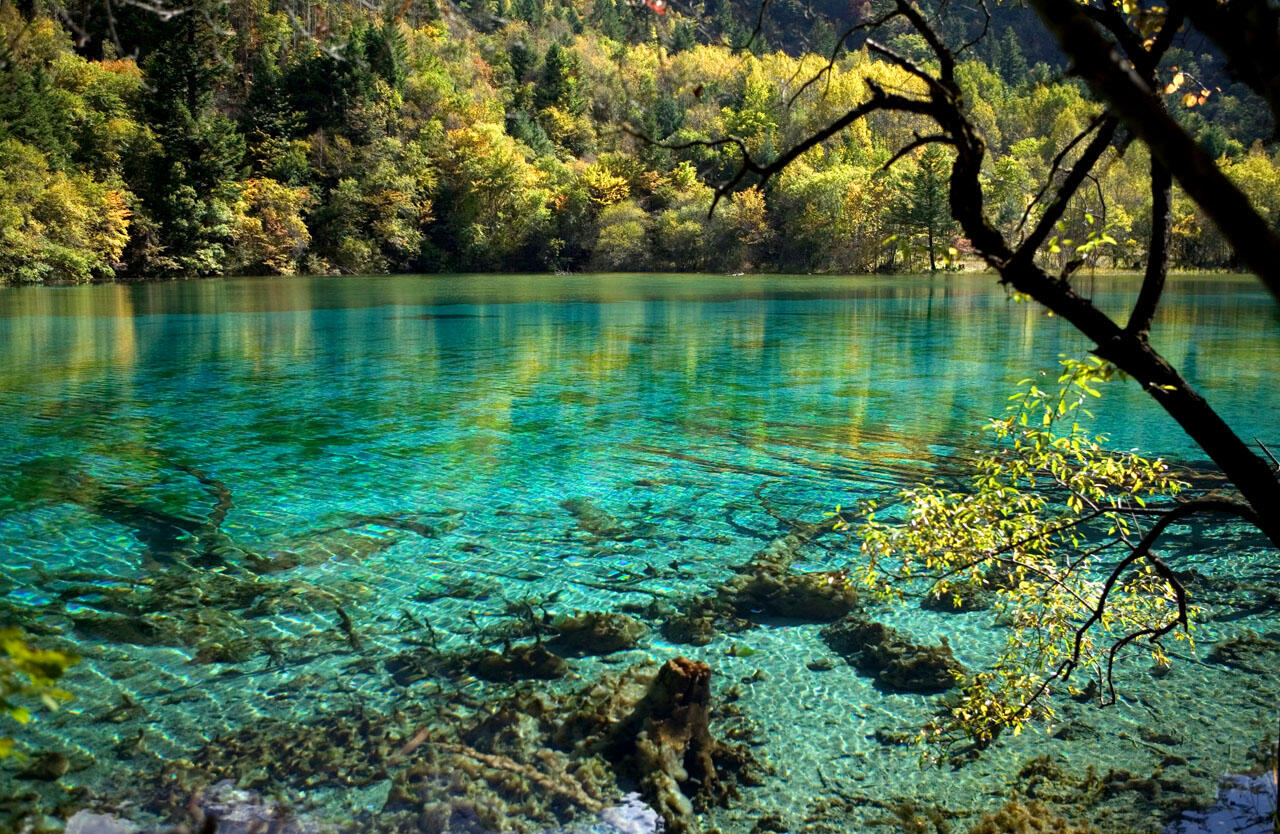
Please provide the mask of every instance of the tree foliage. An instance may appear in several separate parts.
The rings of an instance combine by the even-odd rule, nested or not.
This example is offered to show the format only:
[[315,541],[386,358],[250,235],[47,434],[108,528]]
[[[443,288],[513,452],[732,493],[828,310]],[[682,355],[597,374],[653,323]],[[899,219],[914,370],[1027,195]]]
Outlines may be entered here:
[[[19,725],[28,723],[32,717],[31,709],[27,704],[34,701],[43,704],[46,708],[56,710],[61,702],[69,700],[70,695],[56,686],[56,682],[78,659],[63,652],[36,648],[31,645],[27,636],[16,627],[0,628],[0,712]],[[0,737],[0,759],[8,756],[14,748],[14,740],[6,735]]]
[[[9,180],[0,198],[11,255],[0,266],[0,281],[73,281],[254,272],[581,269],[610,264],[632,268],[865,272],[942,268],[963,237],[946,212],[947,150],[924,145],[896,154],[932,128],[923,114],[879,108],[812,147],[788,174],[756,183],[749,222],[735,207],[710,219],[695,216],[709,186],[733,177],[745,152],[766,164],[885,89],[923,97],[929,88],[909,67],[863,43],[835,36],[848,25],[832,7],[802,21],[770,6],[752,38],[755,5],[728,0],[655,15],[645,6],[562,1],[465,3],[446,23],[433,3],[377,8],[344,0],[316,4],[198,1],[189,13],[164,15],[89,1],[79,14],[51,18],[0,5],[0,139],[22,143],[25,169],[50,193],[39,217],[26,210],[30,187]],[[1054,162],[1063,147],[1098,116],[1099,107],[1027,33],[1028,12],[996,8],[991,33],[954,62],[967,113],[989,151],[978,173],[997,229],[1015,239],[1042,220],[1048,201],[1031,199],[1042,182],[1067,170],[1081,146]],[[1083,257],[1089,267],[1141,267],[1147,255],[1137,243],[1151,223],[1145,149],[1105,146],[1090,189],[1077,190],[1058,219],[1056,269]],[[1224,175],[1270,211],[1278,161],[1253,146],[1271,127],[1248,86],[1230,86],[1219,57],[1170,47],[1185,78],[1215,87],[1204,103],[1176,114],[1214,154]],[[1222,267],[1237,257],[1210,215],[1175,190],[1174,255],[1179,266]],[[928,40],[899,18],[888,21],[882,40],[929,67],[937,63]],[[628,200],[644,213],[637,225],[619,226],[604,210]],[[949,37],[969,37],[977,19],[952,14],[942,27]],[[113,218],[107,229],[84,231],[80,216]],[[125,209],[105,212],[105,193]]]
[[[986,746],[1006,727],[1018,733],[1028,721],[1053,717],[1053,690],[1068,687],[1077,694],[1086,675],[1093,676],[1092,690],[1114,701],[1113,665],[1122,647],[1139,639],[1158,665],[1170,662],[1160,639],[1173,630],[1174,640],[1189,639],[1188,605],[1181,585],[1157,554],[1137,549],[1153,519],[1168,508],[1186,485],[1162,459],[1109,451],[1106,437],[1092,433],[1087,405],[1116,374],[1114,367],[1095,357],[1085,361],[1065,359],[1055,385],[1047,388],[1040,379],[1022,380],[1006,415],[986,426],[995,444],[975,457],[969,489],[957,491],[924,484],[900,493],[887,521],[873,511],[860,529],[862,561],[857,569],[863,581],[885,597],[902,598],[909,588],[923,586],[922,592],[958,608],[989,592],[1007,635],[1005,645],[988,667],[961,681],[961,697],[949,706],[947,719],[930,726],[926,732],[947,744],[961,738]],[[1117,577],[1108,577],[1112,567],[1137,553],[1142,566]],[[1093,629],[1095,612],[1103,612]]]

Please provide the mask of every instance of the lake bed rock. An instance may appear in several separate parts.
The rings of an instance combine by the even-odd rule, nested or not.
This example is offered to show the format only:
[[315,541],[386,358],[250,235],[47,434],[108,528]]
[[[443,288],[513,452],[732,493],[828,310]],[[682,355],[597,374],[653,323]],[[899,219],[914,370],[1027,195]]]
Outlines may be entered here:
[[891,627],[868,619],[858,611],[822,629],[821,634],[834,651],[849,658],[851,663],[862,672],[874,676],[878,685],[888,690],[924,694],[937,694],[953,687],[964,669],[955,658],[945,637],[936,645],[917,644],[905,634]]
[[550,643],[559,651],[571,656],[602,655],[635,649],[649,629],[639,620],[624,614],[591,611],[573,615],[557,617],[552,622],[552,627],[558,634]]

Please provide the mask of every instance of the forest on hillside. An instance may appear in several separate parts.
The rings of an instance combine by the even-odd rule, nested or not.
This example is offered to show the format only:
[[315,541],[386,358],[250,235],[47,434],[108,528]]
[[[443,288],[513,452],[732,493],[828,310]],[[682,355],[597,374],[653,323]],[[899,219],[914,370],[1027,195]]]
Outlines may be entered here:
[[[788,2],[760,7],[731,0],[675,4],[598,0],[411,0],[376,8],[351,0],[327,0],[296,7],[269,0],[212,0],[164,14],[142,5],[6,3],[0,3],[0,283],[55,283],[244,274],[595,270],[905,272],[944,268],[967,253],[946,206],[950,150],[933,144],[896,159],[894,154],[928,126],[923,117],[881,111],[817,147],[761,187],[748,182],[711,209],[715,190],[742,162],[738,143],[765,162],[868,98],[869,83],[911,93],[921,82],[899,67],[854,48],[824,71],[839,32],[872,12],[869,6]],[[1101,110],[1058,57],[1021,34],[1025,10],[1003,7],[957,69],[968,112],[986,141],[986,214],[1011,239],[1038,216],[1037,195],[1067,145]],[[1206,40],[1187,38],[1170,50],[1160,74],[1177,114],[1268,220],[1280,219],[1280,159],[1264,146],[1274,130],[1266,107],[1230,78]],[[1107,150],[1098,177],[1075,197],[1043,257],[1108,269],[1141,267],[1151,218],[1146,149],[1120,141]],[[1175,267],[1231,268],[1231,251],[1193,202],[1175,193],[1171,253]],[[904,29],[889,33],[896,52],[929,62],[923,38]],[[958,42],[977,24],[956,10],[946,22]]]

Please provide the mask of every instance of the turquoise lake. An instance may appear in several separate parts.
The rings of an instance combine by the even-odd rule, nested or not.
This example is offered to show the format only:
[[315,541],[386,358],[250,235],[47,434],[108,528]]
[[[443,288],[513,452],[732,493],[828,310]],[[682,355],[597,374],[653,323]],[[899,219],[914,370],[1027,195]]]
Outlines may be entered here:
[[[960,770],[921,767],[919,747],[886,741],[916,728],[936,710],[935,697],[881,691],[822,642],[819,624],[769,621],[696,647],[668,640],[653,611],[707,594],[788,527],[931,478],[963,479],[966,452],[987,443],[982,424],[1001,413],[1017,382],[1088,350],[1084,338],[1034,305],[1010,300],[991,277],[475,276],[262,279],[0,290],[0,621],[27,624],[45,643],[83,656],[64,681],[75,700],[14,731],[27,756],[0,762],[0,796],[27,796],[0,807],[10,820],[92,806],[149,824],[172,817],[204,783],[230,778],[247,793],[287,802],[318,825],[356,820],[357,830],[492,830],[484,814],[438,827],[403,798],[397,774],[414,752],[386,758],[429,722],[468,727],[514,690],[566,693],[635,665],[684,655],[711,665],[715,698],[733,706],[711,724],[748,740],[762,775],[701,816],[705,828],[747,834],[765,817],[788,831],[898,831],[937,816],[961,832],[1030,783],[1047,799],[1071,799],[1106,831],[1161,831],[1181,810],[1210,804],[1223,774],[1249,772],[1276,731],[1277,676],[1265,666],[1206,662],[1214,643],[1246,633],[1280,636],[1280,560],[1258,540],[1232,528],[1177,536],[1167,561],[1209,577],[1196,644],[1160,676],[1140,657],[1123,668],[1123,702],[1106,710],[1064,699],[1057,723],[1002,741]],[[1226,277],[1173,279],[1151,339],[1245,439],[1280,449],[1280,410],[1274,402],[1280,331],[1274,300],[1252,279]],[[624,612],[649,627],[636,648],[567,658],[568,672],[550,681],[495,683],[433,667],[409,676],[403,657],[509,646],[508,622],[553,621],[580,611]],[[1202,468],[1200,452],[1135,384],[1116,382],[1093,411],[1114,444]],[[939,613],[904,604],[876,616],[925,640],[948,636],[958,658],[975,666],[990,658],[998,631],[989,612]],[[323,753],[349,762],[283,761],[248,739],[332,736],[347,733]],[[568,812],[552,822],[510,800],[508,829],[630,830]],[[1105,310],[1123,317],[1137,290],[1136,278],[1082,278],[1077,284]],[[803,570],[835,570],[857,560],[856,541],[836,535],[803,550]],[[51,751],[64,755],[68,771],[54,782],[21,776],[25,763]],[[1214,577],[1239,583],[1215,594]],[[1095,769],[1097,790],[1079,788]]]

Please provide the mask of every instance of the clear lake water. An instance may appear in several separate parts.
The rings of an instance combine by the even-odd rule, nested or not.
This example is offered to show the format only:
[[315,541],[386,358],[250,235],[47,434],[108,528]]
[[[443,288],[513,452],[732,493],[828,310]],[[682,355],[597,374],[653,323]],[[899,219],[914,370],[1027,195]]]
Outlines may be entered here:
[[[711,727],[747,741],[764,775],[700,816],[706,831],[891,831],[964,831],[1019,790],[1070,804],[1105,831],[1158,831],[1214,801],[1223,774],[1256,773],[1280,719],[1277,676],[1267,661],[1230,667],[1205,661],[1215,642],[1250,633],[1280,637],[1280,561],[1255,538],[1229,528],[1176,535],[1169,562],[1236,582],[1234,594],[1206,597],[1194,654],[1183,651],[1164,675],[1139,658],[1121,669],[1122,703],[1106,710],[1064,699],[1057,723],[1002,741],[960,769],[921,766],[919,747],[891,742],[932,715],[936,697],[883,691],[828,649],[816,623],[768,621],[695,647],[666,640],[652,611],[708,594],[786,528],[779,518],[808,521],[932,477],[956,478],[1018,381],[1088,349],[1082,337],[1032,304],[1012,302],[990,277],[532,276],[479,275],[262,279],[0,290],[0,620],[32,623],[45,641],[83,656],[64,681],[75,700],[15,732],[25,755],[0,762],[0,796],[25,796],[52,817],[85,806],[148,826],[166,818],[198,773],[284,803],[321,825],[352,820],[372,831],[398,791],[392,772],[414,753],[386,760],[426,720],[465,726],[513,691],[567,693],[630,667],[683,655],[710,664],[716,700],[733,705]],[[1173,279],[1151,339],[1244,437],[1279,449],[1280,324],[1274,302],[1254,280],[1225,276]],[[580,611],[624,612],[649,628],[634,649],[567,657],[568,672],[555,680],[496,683],[434,666],[412,675],[398,659],[511,645],[510,622],[552,622]],[[1112,383],[1094,411],[1114,444],[1202,467],[1199,451],[1136,385]],[[960,660],[980,665],[999,633],[989,612],[945,613],[903,605],[876,615],[925,641],[946,635]],[[366,762],[275,761],[246,737],[298,738],[352,732],[323,750]],[[803,549],[802,570],[834,570],[857,558],[854,540],[836,535]],[[520,819],[518,797],[504,806],[512,829],[641,830],[644,822]],[[1131,277],[1078,279],[1102,308],[1122,317],[1138,288]],[[21,773],[49,751],[65,756],[66,774],[50,782]],[[418,816],[397,830],[431,830]],[[449,830],[483,830],[465,819]]]

